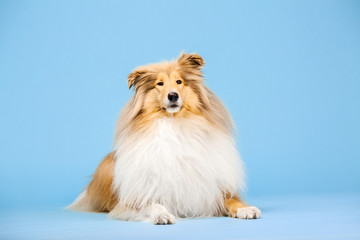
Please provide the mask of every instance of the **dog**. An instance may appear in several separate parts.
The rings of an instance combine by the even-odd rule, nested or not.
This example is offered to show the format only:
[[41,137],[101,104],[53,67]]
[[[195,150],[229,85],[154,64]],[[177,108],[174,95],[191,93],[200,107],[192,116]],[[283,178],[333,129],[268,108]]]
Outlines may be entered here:
[[245,187],[243,164],[236,149],[235,142],[233,138],[234,126],[230,115],[222,103],[210,89],[206,87],[202,73],[202,69],[205,63],[202,57],[197,54],[182,53],[176,60],[140,66],[128,75],[128,89],[134,88],[134,94],[120,114],[116,127],[114,140],[113,151],[106,156],[97,168],[90,183],[69,207],[73,210],[95,212],[109,212],[110,217],[121,220],[150,222],[154,224],[174,224],[176,219],[218,216],[227,216],[243,219],[256,219],[262,215],[257,207],[247,205],[239,196],[239,191]]

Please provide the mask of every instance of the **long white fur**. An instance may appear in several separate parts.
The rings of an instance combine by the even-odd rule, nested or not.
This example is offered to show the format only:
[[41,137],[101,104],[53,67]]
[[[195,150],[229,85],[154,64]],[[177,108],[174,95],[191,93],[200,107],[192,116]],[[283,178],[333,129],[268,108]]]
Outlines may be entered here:
[[[136,221],[148,221],[161,224],[174,223],[176,217],[202,217],[223,215],[227,213],[224,204],[224,197],[237,194],[239,189],[245,188],[243,164],[236,149],[231,131],[232,123],[230,115],[215,95],[203,84],[201,74],[195,73],[187,77],[199,82],[199,95],[203,102],[210,110],[207,114],[212,115],[215,124],[211,124],[204,116],[193,114],[190,118],[180,117],[166,117],[154,119],[139,131],[133,131],[130,124],[143,106],[146,93],[143,89],[139,88],[121,113],[116,129],[114,147],[116,161],[114,170],[113,189],[117,195],[118,204],[110,211],[109,216],[118,219]],[[95,209],[85,190],[74,202],[69,208],[82,211],[91,211]],[[251,216],[260,216],[260,211],[250,207],[237,211],[237,218],[251,218]],[[162,69],[167,63],[140,67],[139,71]],[[176,112],[180,109],[166,110],[170,113]],[[176,64],[175,60],[169,64]]]
[[[244,173],[242,163],[237,151],[232,137],[215,128],[202,118],[195,116],[191,118],[180,118],[166,117],[154,120],[146,132],[121,135],[115,138],[116,162],[114,172],[114,189],[118,196],[119,203],[109,215],[116,218],[137,221],[148,220],[148,206],[157,203],[163,205],[169,212],[177,217],[200,217],[221,215],[225,214],[224,199],[224,193],[236,194],[238,190],[244,187]],[[144,213],[140,214],[143,208]]]

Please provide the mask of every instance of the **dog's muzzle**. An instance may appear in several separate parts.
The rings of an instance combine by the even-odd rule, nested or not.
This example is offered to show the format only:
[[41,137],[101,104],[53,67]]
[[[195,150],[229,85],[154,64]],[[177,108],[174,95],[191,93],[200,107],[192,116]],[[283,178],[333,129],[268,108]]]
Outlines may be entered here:
[[168,94],[167,98],[164,103],[165,103],[166,111],[170,113],[175,113],[179,111],[181,109],[182,105],[182,99],[180,98],[178,93],[174,91],[173,91]]

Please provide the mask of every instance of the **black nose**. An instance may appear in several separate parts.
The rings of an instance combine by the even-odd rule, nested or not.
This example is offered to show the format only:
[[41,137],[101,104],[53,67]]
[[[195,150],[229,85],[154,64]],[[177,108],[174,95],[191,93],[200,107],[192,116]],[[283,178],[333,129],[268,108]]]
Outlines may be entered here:
[[168,99],[172,102],[176,102],[177,101],[179,97],[177,93],[175,92],[170,92],[168,95]]

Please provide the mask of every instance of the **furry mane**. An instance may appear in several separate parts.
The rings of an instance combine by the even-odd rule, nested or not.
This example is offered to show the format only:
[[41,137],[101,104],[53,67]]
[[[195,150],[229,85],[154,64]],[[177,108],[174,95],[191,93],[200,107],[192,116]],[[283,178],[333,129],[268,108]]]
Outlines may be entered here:
[[[146,94],[154,87],[154,83],[159,73],[168,73],[175,70],[180,72],[181,76],[185,79],[185,83],[194,91],[198,98],[194,104],[195,108],[185,108],[183,113],[178,117],[191,117],[191,115],[202,115],[213,125],[227,133],[232,134],[234,129],[234,125],[230,115],[218,97],[205,85],[205,81],[201,70],[205,63],[199,55],[195,54],[188,54],[182,53],[179,58],[169,62],[165,61],[160,63],[150,64],[138,67],[128,76],[128,83],[129,89],[134,88],[134,94],[121,112],[116,125],[116,129],[114,139],[115,144],[125,133],[133,130],[138,126],[137,122],[143,123],[142,119],[147,117],[145,113],[144,104]],[[158,109],[155,113],[159,113],[162,109]],[[163,114],[158,114],[157,117],[159,117]],[[173,114],[176,116],[181,114]]]
[[171,61],[137,67],[128,77],[128,87],[134,89],[134,94],[121,112],[116,127],[112,152],[105,157],[96,170],[92,180],[83,193],[79,195],[70,208],[82,211],[107,211],[111,217],[124,220],[148,221],[158,224],[174,224],[176,218],[193,217],[220,216],[227,215],[240,218],[260,218],[260,210],[255,207],[249,207],[237,196],[239,189],[244,189],[244,171],[241,159],[237,151],[233,137],[234,126],[230,115],[222,103],[206,85],[202,73],[205,62],[199,55],[182,53],[178,58]]

